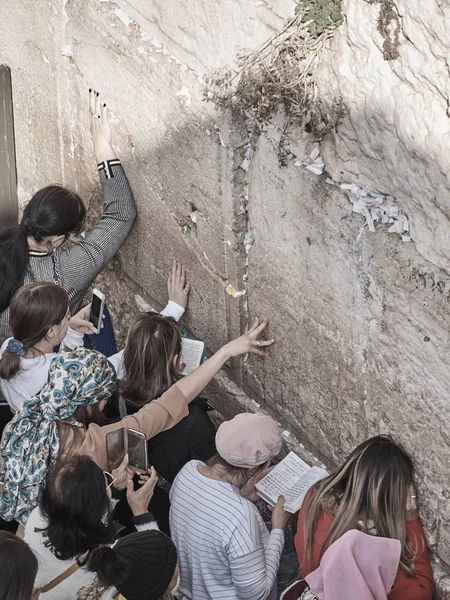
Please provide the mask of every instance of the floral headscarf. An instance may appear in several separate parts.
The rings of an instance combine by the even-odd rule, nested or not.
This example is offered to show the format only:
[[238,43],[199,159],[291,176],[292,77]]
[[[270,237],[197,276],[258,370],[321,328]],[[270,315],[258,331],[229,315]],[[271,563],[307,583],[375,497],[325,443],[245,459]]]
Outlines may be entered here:
[[[57,421],[68,420],[79,406],[86,406],[97,403],[110,397],[115,390],[116,379],[115,370],[103,354],[80,347],[74,350],[60,352],[52,361],[49,368],[49,378],[47,383],[38,394],[23,403],[22,409],[16,413],[11,422],[7,425],[1,447],[2,463],[0,469],[0,482],[3,486],[3,492],[0,496],[0,517],[8,521],[15,519],[25,525],[31,511],[37,506],[40,491],[48,470],[55,462],[60,452],[60,444]],[[74,425],[82,426],[73,421]]]

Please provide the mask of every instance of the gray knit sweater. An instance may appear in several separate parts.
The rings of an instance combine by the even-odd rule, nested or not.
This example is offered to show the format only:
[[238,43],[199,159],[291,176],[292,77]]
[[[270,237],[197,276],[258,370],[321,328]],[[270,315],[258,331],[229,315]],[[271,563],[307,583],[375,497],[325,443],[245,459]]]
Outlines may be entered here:
[[[104,202],[103,214],[96,224],[86,235],[70,247],[61,249],[54,256],[42,253],[30,252],[30,261],[23,283],[40,282],[57,282],[68,292],[71,313],[76,313],[81,307],[83,298],[88,288],[99,273],[115,255],[125,240],[136,217],[136,208],[132,192],[125,174],[119,160],[115,159],[102,163],[98,166]],[[11,335],[8,324],[9,310],[7,309],[0,314],[0,345]]]

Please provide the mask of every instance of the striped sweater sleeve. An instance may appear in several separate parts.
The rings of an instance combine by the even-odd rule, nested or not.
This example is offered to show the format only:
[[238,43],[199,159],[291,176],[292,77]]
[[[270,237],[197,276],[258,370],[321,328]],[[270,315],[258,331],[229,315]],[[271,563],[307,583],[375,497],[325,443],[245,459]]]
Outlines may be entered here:
[[87,234],[70,248],[61,250],[58,254],[59,271],[64,288],[81,289],[87,288],[99,273],[115,255],[122,245],[130,231],[137,214],[133,195],[125,173],[119,160],[115,159],[99,164],[99,171],[104,203],[103,208],[103,213],[99,220]]
[[266,546],[262,546],[248,554],[230,558],[231,573],[234,586],[237,593],[237,597],[242,600],[265,600],[272,597],[272,591],[275,585],[277,577],[277,573],[284,544],[284,532],[280,529],[272,529],[268,542]]

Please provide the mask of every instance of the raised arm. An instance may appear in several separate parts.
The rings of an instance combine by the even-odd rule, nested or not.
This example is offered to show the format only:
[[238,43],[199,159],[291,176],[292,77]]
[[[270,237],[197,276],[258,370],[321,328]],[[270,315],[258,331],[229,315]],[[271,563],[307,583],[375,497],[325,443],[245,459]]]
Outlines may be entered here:
[[188,404],[196,398],[222,367],[229,358],[236,357],[250,353],[260,356],[265,356],[263,348],[273,344],[274,340],[261,340],[257,339],[268,324],[267,319],[260,324],[257,318],[248,332],[224,346],[197,369],[176,383],[160,398],[152,401],[135,413],[124,418],[119,422],[101,427],[95,424],[89,425],[81,452],[93,456],[99,466],[107,465],[106,448],[106,436],[109,432],[122,428],[132,428],[143,432],[149,439],[164,430],[171,428],[188,414]]
[[251,353],[260,356],[266,355],[262,348],[273,344],[275,340],[258,340],[259,336],[267,326],[268,322],[266,319],[261,324],[257,318],[248,332],[219,349],[215,354],[194,371],[180,380],[176,384],[186,398],[189,403],[198,396],[217,373],[221,369],[228,359]]
[[90,90],[90,111],[91,131],[99,172],[103,196],[103,213],[99,220],[89,232],[70,248],[61,250],[58,254],[59,269],[63,285],[67,288],[82,289],[90,285],[97,275],[118,251],[129,233],[136,217],[136,209],[133,195],[124,171],[111,145],[111,131],[106,104],[102,102],[97,92]]

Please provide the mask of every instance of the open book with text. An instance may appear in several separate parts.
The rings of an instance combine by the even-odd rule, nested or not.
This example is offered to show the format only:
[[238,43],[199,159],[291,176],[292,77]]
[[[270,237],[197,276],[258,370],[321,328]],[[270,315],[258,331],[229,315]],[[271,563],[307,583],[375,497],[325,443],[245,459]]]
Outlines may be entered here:
[[276,504],[280,495],[285,496],[285,510],[291,513],[297,512],[300,508],[307,492],[315,483],[328,475],[327,471],[316,466],[312,467],[308,465],[292,451],[262,479],[256,485],[256,491],[261,498],[273,506]]
[[199,367],[202,363],[204,359],[206,351],[206,342],[200,339],[182,336],[181,362],[186,364],[181,374],[183,375],[187,375]]

